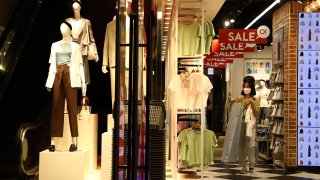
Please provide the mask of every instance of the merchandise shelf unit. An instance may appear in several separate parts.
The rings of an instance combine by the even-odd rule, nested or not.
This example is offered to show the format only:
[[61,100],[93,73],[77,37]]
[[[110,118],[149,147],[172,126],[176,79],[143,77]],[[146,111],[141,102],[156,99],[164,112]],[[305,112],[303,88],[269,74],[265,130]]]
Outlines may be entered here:
[[[204,137],[205,121],[205,108],[200,108],[202,109],[196,111],[192,110],[188,110],[185,112],[179,112],[177,107],[173,106],[170,111],[171,115],[170,130],[171,137],[170,151],[171,163],[171,167],[173,179],[178,179],[177,175],[179,171],[179,167],[178,152],[179,152],[178,145],[178,123],[184,120],[178,120],[178,116],[185,115],[200,115],[201,133],[201,146],[200,150],[201,154],[201,159],[200,171],[201,175],[201,179],[203,179],[204,170],[203,163],[204,165],[203,152]],[[173,3],[173,8],[174,12],[172,13],[173,21],[174,27],[173,25],[174,32],[173,34],[176,47],[176,50],[179,43],[178,40],[179,33],[178,26],[179,20],[186,17],[191,18],[197,17],[202,27],[204,27],[204,4],[203,0],[175,0]],[[204,41],[202,40],[200,47],[200,55],[182,56],[177,55],[175,58],[170,59],[170,63],[174,64],[172,75],[177,75],[179,72],[179,66],[193,66],[203,72],[203,60],[204,56],[202,56],[204,53]],[[205,37],[204,36],[203,28],[201,28],[201,37]],[[186,61],[182,60],[184,59],[189,59]]]
[[273,90],[269,98],[271,101],[271,105],[269,109],[270,126],[271,136],[272,140],[270,144],[270,149],[272,152],[273,163],[278,166],[284,168],[284,154],[283,150],[284,142],[284,57],[283,53],[284,53],[282,45],[283,45],[283,29],[279,29],[273,37],[273,41],[277,44],[273,48],[273,58],[272,73],[270,77],[270,83]]

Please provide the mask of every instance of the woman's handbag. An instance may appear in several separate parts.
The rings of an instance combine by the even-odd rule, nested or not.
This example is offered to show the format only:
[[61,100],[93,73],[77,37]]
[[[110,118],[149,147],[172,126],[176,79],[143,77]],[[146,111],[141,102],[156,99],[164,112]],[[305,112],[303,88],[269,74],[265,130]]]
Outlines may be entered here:
[[91,111],[91,107],[89,105],[89,101],[88,97],[84,96],[82,99],[80,109],[79,116],[79,120],[89,120],[89,118]]

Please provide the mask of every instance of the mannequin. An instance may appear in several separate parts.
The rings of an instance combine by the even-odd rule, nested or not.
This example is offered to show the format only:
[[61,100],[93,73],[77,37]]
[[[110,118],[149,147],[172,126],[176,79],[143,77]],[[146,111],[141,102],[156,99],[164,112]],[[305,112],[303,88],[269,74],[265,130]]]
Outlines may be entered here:
[[49,91],[53,90],[53,104],[51,114],[51,144],[49,147],[49,151],[54,152],[55,148],[54,139],[63,136],[64,112],[64,106],[66,98],[69,118],[70,128],[71,133],[72,137],[72,143],[70,146],[69,151],[72,152],[77,150],[78,125],[77,122],[77,89],[82,87],[82,95],[86,94],[86,86],[84,74],[83,63],[80,46],[76,43],[72,42],[71,32],[72,28],[71,24],[65,21],[63,21],[60,26],[60,31],[62,35],[62,40],[59,41],[52,44],[51,48],[51,52],[49,61],[50,65],[48,76],[46,83],[47,90]]
[[72,3],[72,9],[74,13],[74,17],[70,18],[67,18],[66,21],[70,23],[72,25],[72,29],[73,29],[71,33],[73,38],[73,41],[79,44],[81,48],[83,59],[85,76],[85,80],[86,84],[90,84],[90,74],[89,69],[88,60],[89,45],[91,44],[92,46],[95,58],[94,57],[95,61],[98,61],[99,59],[95,42],[92,29],[90,20],[83,18],[80,13],[82,4],[80,0],[73,0]]
[[[110,68],[110,72],[112,99],[112,106],[114,101],[115,95],[115,63],[116,65],[115,60],[116,59],[115,55],[116,49],[115,50],[116,36],[116,16],[114,16],[113,20],[107,24],[106,32],[105,35],[104,48],[103,57],[102,70],[103,74],[108,72],[107,68],[109,67]],[[125,75],[126,77],[125,84],[123,84],[127,87],[123,89],[125,90],[129,89],[128,88],[128,79],[129,73],[128,75],[129,63],[129,49],[130,48],[126,47],[125,64],[126,71]],[[126,28],[126,40],[128,44],[129,42],[129,35],[130,23],[130,19],[127,15],[126,18],[126,24],[125,22]]]
[[259,99],[260,97],[260,118],[259,116],[260,121],[266,119],[268,116],[268,110],[270,106],[268,99],[268,97],[270,93],[270,89],[267,88],[265,80],[260,79],[260,87],[257,95]]

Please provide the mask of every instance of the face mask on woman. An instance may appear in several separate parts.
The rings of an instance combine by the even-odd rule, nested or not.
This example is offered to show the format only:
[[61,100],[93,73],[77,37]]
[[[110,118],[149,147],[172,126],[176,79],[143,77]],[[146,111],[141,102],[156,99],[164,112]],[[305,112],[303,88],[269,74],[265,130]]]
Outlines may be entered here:
[[243,91],[245,95],[252,93],[251,92],[251,88],[243,88]]

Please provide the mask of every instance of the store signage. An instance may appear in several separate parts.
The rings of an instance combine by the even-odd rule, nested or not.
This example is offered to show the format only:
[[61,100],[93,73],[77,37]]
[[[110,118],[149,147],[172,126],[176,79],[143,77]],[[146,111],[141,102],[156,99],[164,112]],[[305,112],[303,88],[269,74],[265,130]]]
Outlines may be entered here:
[[266,26],[261,26],[257,29],[219,29],[219,37],[220,47],[219,51],[224,52],[228,51],[230,52],[234,51],[235,52],[253,52],[256,50],[254,49],[256,44],[267,44],[267,38],[270,34],[270,29]]
[[210,61],[206,62],[205,60],[204,64],[204,68],[225,68],[226,64],[224,63],[219,62],[215,61]]
[[214,54],[209,54],[211,55],[207,55],[204,59],[204,68],[225,68],[225,64],[229,63],[233,63],[233,58],[231,58],[219,57],[219,54],[217,54],[216,58]]
[[220,49],[221,47],[218,39],[214,39],[212,42],[211,54],[207,55],[206,54],[206,58],[244,58],[244,54],[241,52],[225,51],[220,51]]
[[241,46],[243,46],[245,47],[247,43],[252,44],[267,44],[267,37],[269,36],[270,32],[269,28],[265,26],[262,26],[266,28],[250,29],[219,29],[219,39],[220,43],[226,43],[226,44],[230,43],[234,43],[245,44]]

